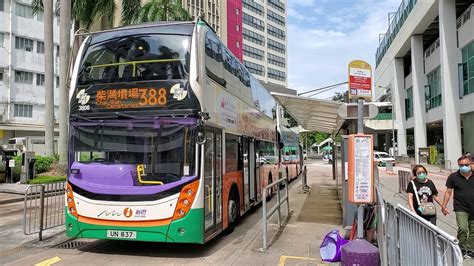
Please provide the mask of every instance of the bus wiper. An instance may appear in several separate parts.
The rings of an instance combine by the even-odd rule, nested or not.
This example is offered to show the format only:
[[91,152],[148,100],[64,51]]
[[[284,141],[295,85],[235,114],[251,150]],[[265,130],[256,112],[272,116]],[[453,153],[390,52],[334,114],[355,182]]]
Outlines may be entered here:
[[115,116],[116,115],[119,117],[125,118],[129,118],[136,119],[136,117],[131,115],[120,112],[115,112]]
[[84,120],[89,122],[93,122],[92,120],[81,116],[76,114],[71,114],[70,116],[74,118]]

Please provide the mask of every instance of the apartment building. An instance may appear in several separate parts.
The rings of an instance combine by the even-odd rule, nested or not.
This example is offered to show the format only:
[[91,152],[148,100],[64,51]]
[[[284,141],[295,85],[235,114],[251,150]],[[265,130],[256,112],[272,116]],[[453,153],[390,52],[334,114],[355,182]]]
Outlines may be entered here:
[[417,162],[424,162],[441,165],[447,168],[456,168],[458,157],[464,152],[474,152],[474,16],[473,1],[459,0],[404,0],[397,11],[389,14],[389,27],[386,33],[381,35],[379,48],[376,53],[375,84],[375,99],[388,99],[391,103],[395,117],[396,143],[398,154],[415,156]]
[[286,88],[288,85],[288,79],[287,30],[287,0],[242,0],[242,19],[243,25],[242,29],[243,41],[242,45],[243,53],[243,63],[258,79],[266,83],[270,83],[282,86]]
[[[9,138],[27,136],[44,136],[45,98],[44,75],[44,54],[43,13],[32,14],[31,1],[16,1],[0,0],[0,145],[6,143]],[[54,68],[55,74],[55,116],[57,119],[58,105],[58,90],[59,78],[58,74],[59,40],[59,21],[55,17],[54,24],[55,64]]]

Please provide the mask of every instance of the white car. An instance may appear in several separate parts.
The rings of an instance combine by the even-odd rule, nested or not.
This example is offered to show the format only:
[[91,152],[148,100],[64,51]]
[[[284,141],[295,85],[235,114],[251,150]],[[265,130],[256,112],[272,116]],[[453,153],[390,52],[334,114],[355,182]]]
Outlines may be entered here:
[[395,165],[395,159],[385,152],[380,152],[376,151],[375,153],[374,151],[374,159],[378,166],[386,166],[387,163],[391,163],[394,167]]

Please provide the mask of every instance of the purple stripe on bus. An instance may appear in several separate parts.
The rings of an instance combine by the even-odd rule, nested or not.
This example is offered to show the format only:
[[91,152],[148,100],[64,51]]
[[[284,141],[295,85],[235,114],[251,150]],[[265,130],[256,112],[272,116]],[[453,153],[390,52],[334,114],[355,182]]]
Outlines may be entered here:
[[70,174],[68,181],[77,186],[87,191],[98,194],[115,195],[150,195],[159,193],[181,185],[197,178],[196,176],[184,176],[181,180],[163,185],[145,185],[139,186],[136,175],[136,171],[132,165],[122,164],[113,164],[109,165],[100,163],[91,163],[85,164],[76,162],[72,164],[71,169],[79,169],[81,174]]
[[101,125],[106,124],[108,125],[113,124],[122,125],[132,123],[130,124],[142,123],[153,122],[155,127],[156,125],[169,124],[192,125],[197,125],[197,118],[188,117],[186,118],[164,118],[148,119],[144,119],[140,118],[127,120],[119,120],[113,119],[94,121],[80,121],[82,122],[72,121],[71,123],[72,125],[81,126],[86,126]]

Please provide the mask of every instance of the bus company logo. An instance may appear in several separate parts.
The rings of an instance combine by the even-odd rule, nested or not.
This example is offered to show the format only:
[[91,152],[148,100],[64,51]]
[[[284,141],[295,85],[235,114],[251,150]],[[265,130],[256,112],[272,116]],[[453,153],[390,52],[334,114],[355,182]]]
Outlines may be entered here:
[[80,104],[79,109],[79,111],[86,111],[90,110],[90,105],[88,105],[88,103],[90,99],[90,95],[88,95],[85,91],[85,89],[82,89],[77,93],[76,98],[77,99],[79,104]]
[[179,101],[180,101],[186,98],[187,94],[188,94],[187,90],[186,90],[182,87],[180,83],[176,83],[178,84],[173,85],[170,90],[170,93],[173,94],[173,98]]
[[138,209],[140,210],[136,210],[135,213],[134,217],[137,218],[145,218],[146,216],[146,211],[148,210],[144,209]]
[[123,214],[126,218],[130,218],[133,214],[133,210],[130,208],[126,208],[123,210]]
[[122,216],[122,213],[119,212],[115,210],[111,211],[103,211],[98,214],[97,217],[105,216],[106,217],[118,217]]

